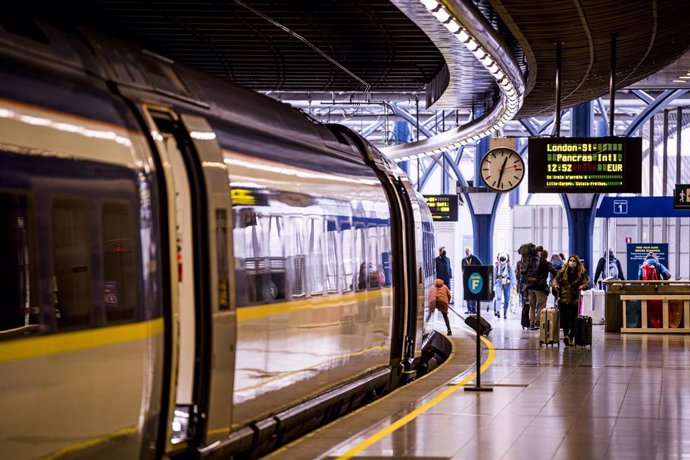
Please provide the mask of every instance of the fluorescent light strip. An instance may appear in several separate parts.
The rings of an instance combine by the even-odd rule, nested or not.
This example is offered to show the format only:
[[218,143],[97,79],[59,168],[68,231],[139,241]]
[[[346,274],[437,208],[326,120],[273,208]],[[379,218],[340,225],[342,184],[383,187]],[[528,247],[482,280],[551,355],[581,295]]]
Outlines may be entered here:
[[[484,123],[476,123],[464,130],[458,129],[454,133],[446,132],[451,135],[447,142],[440,146],[434,143],[423,152],[405,154],[405,143],[392,148],[382,148],[383,153],[393,150],[389,156],[396,161],[405,161],[435,154],[476,141],[499,130],[516,115],[523,103],[524,98],[515,84],[520,83],[524,90],[524,82],[515,82],[511,81],[508,70],[502,67],[500,62],[471,35],[468,30],[463,27],[460,20],[454,17],[448,9],[436,0],[420,0],[423,6],[470,51],[495,79],[501,94],[499,102],[492,112],[485,118],[491,122],[487,127]],[[442,133],[432,138],[444,137]]]

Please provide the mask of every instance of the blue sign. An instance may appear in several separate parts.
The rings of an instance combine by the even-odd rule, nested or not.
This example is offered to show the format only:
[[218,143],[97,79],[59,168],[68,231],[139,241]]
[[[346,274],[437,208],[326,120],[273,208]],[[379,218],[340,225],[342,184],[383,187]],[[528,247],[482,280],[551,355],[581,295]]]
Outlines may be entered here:
[[469,276],[468,285],[469,290],[474,294],[479,294],[483,287],[483,278],[480,274],[475,272]]
[[627,246],[627,279],[632,280],[638,280],[638,271],[648,253],[654,253],[661,264],[668,268],[667,262],[668,252],[668,243],[629,243]]
[[673,197],[605,197],[602,201],[596,212],[596,217],[617,218],[660,217],[690,217],[690,211],[686,210],[674,209],[674,201]]

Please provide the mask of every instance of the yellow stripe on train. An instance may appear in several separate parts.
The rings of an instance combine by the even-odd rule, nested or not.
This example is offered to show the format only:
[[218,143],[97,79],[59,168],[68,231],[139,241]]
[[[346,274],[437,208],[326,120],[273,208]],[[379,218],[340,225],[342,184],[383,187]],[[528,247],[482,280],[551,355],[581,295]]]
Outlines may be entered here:
[[0,343],[0,362],[6,362],[42,356],[87,349],[144,339],[151,336],[163,333],[163,318],[158,318],[153,320],[109,327],[100,327],[82,331],[58,333],[32,337],[24,337]]
[[392,288],[384,288],[379,290],[345,294],[343,295],[324,296],[313,297],[309,299],[280,302],[271,304],[237,308],[237,315],[238,321],[249,320],[254,319],[308,309],[318,309],[332,307],[340,305],[344,303],[351,303],[368,300],[377,300],[385,298],[392,294]]

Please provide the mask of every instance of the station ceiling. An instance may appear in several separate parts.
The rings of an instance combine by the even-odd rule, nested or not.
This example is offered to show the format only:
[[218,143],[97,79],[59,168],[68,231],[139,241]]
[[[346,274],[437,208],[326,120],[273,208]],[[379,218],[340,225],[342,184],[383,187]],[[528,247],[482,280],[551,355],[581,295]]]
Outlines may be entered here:
[[[40,14],[51,20],[90,27],[135,43],[179,62],[259,91],[325,96],[346,93],[355,95],[382,93],[388,98],[418,96],[423,99],[425,85],[443,70],[444,60],[434,44],[416,25],[387,0],[297,0],[291,1],[257,0],[191,1],[173,0],[67,0],[54,3]],[[602,95],[608,92],[611,33],[617,33],[617,78],[619,87],[624,87],[652,74],[679,58],[690,46],[690,2],[673,0],[478,0],[473,2],[507,41],[520,44],[513,51],[517,60],[527,68],[527,95],[519,117],[554,113],[555,42],[563,42],[562,81],[562,107],[566,108]],[[464,99],[465,107],[488,100],[487,89],[493,80],[480,65],[468,68],[466,77],[476,83],[477,93]]]

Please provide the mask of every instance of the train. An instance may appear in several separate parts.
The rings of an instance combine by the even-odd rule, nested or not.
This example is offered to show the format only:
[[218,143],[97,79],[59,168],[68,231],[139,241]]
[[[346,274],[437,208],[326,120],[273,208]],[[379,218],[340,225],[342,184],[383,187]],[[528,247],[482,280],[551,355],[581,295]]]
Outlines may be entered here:
[[0,439],[4,458],[164,458],[247,458],[261,455],[419,376],[430,368],[428,348],[434,334],[424,330],[424,311],[435,271],[432,214],[403,171],[357,134],[339,125],[321,124],[285,104],[193,70],[139,47],[87,29],[64,27],[28,18],[0,22],[0,292],[5,300],[0,307]]

